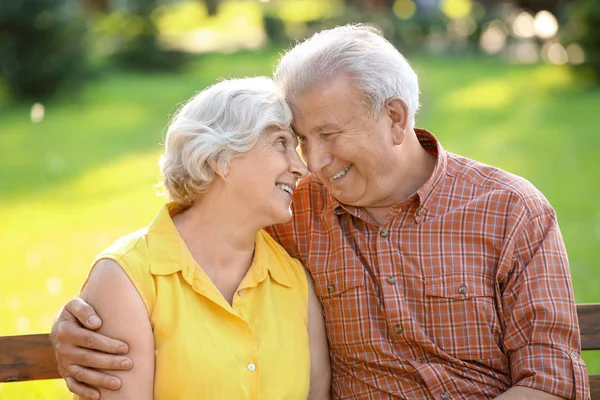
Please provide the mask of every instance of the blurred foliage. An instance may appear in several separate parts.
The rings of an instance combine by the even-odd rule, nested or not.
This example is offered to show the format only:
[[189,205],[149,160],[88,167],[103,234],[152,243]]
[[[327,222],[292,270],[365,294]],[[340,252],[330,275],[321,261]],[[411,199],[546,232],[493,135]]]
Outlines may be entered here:
[[600,86],[600,1],[596,0],[579,0],[570,5],[571,14],[567,26],[566,40],[579,43],[585,52],[586,62],[582,65],[574,67],[593,79]]
[[117,48],[112,57],[116,64],[127,68],[143,70],[175,70],[183,67],[188,57],[184,52],[173,50],[166,50],[159,41],[158,36],[159,31],[156,22],[155,11],[159,4],[158,0],[131,0],[121,16],[124,20],[121,26],[127,27],[127,31],[123,32],[118,31],[114,32],[120,39],[118,43]]
[[25,1],[0,1],[0,75],[4,77],[6,87],[11,97],[17,100],[42,100],[52,96],[65,86],[73,87],[90,76],[87,64],[84,41],[84,24],[74,15],[73,2],[69,0],[29,0]]

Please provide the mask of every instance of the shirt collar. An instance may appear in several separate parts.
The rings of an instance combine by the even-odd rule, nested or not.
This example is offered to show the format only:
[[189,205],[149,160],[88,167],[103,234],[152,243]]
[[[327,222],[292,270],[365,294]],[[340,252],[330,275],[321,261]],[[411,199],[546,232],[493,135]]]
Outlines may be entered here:
[[147,242],[150,267],[150,272],[154,275],[167,275],[175,273],[183,269],[185,264],[195,264],[190,255],[173,222],[172,217],[186,208],[173,203],[168,203],[162,207],[148,227]]
[[[149,226],[147,237],[150,267],[150,272],[154,275],[168,275],[182,271],[184,277],[192,287],[198,279],[194,279],[197,264],[191,255],[173,222],[172,217],[186,208],[173,203],[168,203],[162,207]],[[255,241],[255,251],[252,263],[244,280],[247,287],[254,286],[263,281],[268,275],[282,286],[291,287],[290,277],[285,272],[287,265],[284,260],[277,256],[283,251],[277,252],[274,246],[280,246],[262,229],[257,235]]]
[[[412,195],[398,204],[403,204],[407,202],[411,202],[416,198],[420,203],[419,208],[423,214],[429,203],[428,201],[437,190],[442,179],[447,169],[447,154],[435,136],[430,132],[424,129],[419,128],[415,128],[415,132],[420,144],[427,152],[436,157],[436,161],[434,169],[427,181]],[[357,217],[367,220],[371,217],[360,207],[351,206],[340,203],[331,193],[327,193],[329,207],[326,207],[335,214],[339,215],[347,212]]]
[[270,237],[266,231],[262,230],[257,235],[255,241],[255,251],[253,261],[248,273],[250,277],[249,285],[254,286],[265,279],[267,274],[280,285],[288,287],[292,286],[291,280],[288,274],[288,268],[289,258],[285,251],[274,239]]
[[421,145],[427,152],[436,157],[436,161],[434,169],[428,180],[421,187],[416,193],[419,199],[421,213],[425,212],[430,202],[430,200],[438,190],[443,177],[445,176],[447,169],[447,154],[435,136],[430,132],[424,129],[417,128],[415,131],[418,139]]

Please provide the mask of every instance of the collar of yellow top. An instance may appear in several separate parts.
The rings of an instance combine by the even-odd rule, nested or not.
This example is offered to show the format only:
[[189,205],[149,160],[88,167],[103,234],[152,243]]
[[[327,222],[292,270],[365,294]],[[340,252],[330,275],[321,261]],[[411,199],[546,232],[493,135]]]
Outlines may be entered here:
[[[161,209],[148,227],[147,236],[147,242],[150,264],[150,272],[154,275],[167,275],[183,271],[184,278],[192,285],[194,280],[194,272],[198,266],[178,232],[172,220],[171,216],[181,211],[181,207],[173,203],[168,203]],[[288,287],[292,286],[288,268],[291,259],[280,245],[262,229],[257,235],[255,241],[255,252],[252,264],[241,284],[246,287],[255,286],[266,278],[267,274],[279,284]],[[157,259],[161,262],[152,262]]]

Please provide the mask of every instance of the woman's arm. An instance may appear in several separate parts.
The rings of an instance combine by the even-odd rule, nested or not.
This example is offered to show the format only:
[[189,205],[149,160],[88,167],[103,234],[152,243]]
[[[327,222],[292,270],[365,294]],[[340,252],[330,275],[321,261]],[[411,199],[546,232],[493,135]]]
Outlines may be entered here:
[[154,382],[154,344],[153,333],[146,308],[141,298],[133,284],[125,273],[115,261],[105,259],[98,262],[81,294],[81,298],[90,304],[102,319],[102,325],[98,332],[128,343],[130,350],[128,356],[133,362],[133,368],[128,371],[110,371],[121,379],[122,385],[118,391],[114,391],[100,388],[101,398],[105,400],[116,399],[152,399]]
[[325,400],[330,398],[331,373],[328,344],[322,308],[321,304],[316,294],[313,281],[309,272],[305,269],[308,283],[308,327],[310,351],[311,368],[310,379],[310,390],[308,399],[313,400]]

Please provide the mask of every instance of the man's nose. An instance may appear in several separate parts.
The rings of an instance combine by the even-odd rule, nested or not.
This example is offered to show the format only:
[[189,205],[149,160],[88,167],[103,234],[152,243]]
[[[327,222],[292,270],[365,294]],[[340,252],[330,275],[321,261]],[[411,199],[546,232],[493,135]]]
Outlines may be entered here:
[[330,153],[323,144],[317,142],[315,143],[308,144],[302,148],[302,152],[304,157],[307,162],[308,170],[313,173],[317,173],[332,162],[332,157]]

